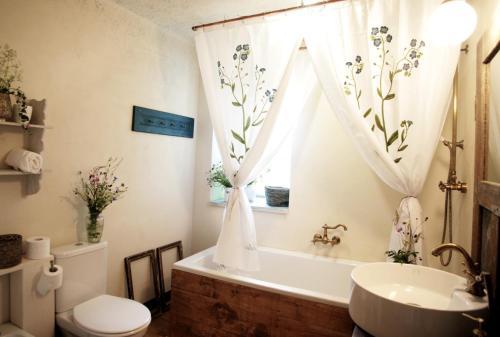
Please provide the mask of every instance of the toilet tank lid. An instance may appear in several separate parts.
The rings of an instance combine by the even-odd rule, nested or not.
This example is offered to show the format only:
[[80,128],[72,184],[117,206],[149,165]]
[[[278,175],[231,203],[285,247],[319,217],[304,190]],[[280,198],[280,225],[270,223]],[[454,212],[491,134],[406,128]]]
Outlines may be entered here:
[[103,249],[107,247],[107,241],[102,241],[104,242],[97,243],[77,242],[67,245],[56,247],[51,250],[51,252],[55,258],[66,258],[87,253],[98,250]]

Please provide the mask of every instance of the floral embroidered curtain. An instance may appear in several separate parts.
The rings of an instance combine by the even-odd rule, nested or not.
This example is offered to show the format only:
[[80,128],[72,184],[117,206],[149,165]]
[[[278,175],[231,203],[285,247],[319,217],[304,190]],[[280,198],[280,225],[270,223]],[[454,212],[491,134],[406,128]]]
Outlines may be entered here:
[[422,188],[441,134],[450,100],[453,76],[458,62],[459,46],[445,48],[432,45],[425,25],[434,9],[440,4],[440,0],[365,0],[333,4],[311,14],[312,18],[307,26],[305,40],[320,83],[333,109],[369,165],[386,184],[405,195],[397,210],[392,230],[389,249],[395,251],[416,252],[417,264],[422,262],[423,217],[421,207],[417,197]]
[[311,65],[305,57],[297,60],[296,55],[302,38],[298,31],[297,18],[290,17],[278,21],[267,20],[252,24],[240,24],[230,27],[198,32],[195,39],[200,68],[212,123],[217,142],[222,158],[225,173],[233,186],[224,213],[223,223],[214,255],[214,261],[220,265],[245,270],[255,270],[259,268],[256,246],[256,235],[252,211],[244,190],[245,186],[254,180],[268,164],[288,135],[301,111],[315,79]]

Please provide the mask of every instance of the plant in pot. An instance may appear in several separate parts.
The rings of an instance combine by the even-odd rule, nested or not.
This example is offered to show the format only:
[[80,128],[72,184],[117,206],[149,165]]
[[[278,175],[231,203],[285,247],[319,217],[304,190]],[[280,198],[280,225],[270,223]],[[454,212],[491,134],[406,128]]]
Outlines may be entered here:
[[109,158],[106,165],[96,166],[86,175],[79,171],[80,179],[80,184],[74,190],[74,194],[80,198],[85,202],[88,209],[88,220],[86,225],[87,237],[89,243],[96,243],[100,242],[104,225],[104,221],[102,213],[106,207],[121,197],[123,193],[128,190],[124,183],[120,183],[115,175],[115,173],[120,163],[117,159]]
[[20,64],[18,60],[16,51],[6,44],[0,47],[0,120],[8,120],[12,119],[12,109],[10,96],[12,95],[16,97],[17,108],[16,111],[21,122],[25,125],[29,122],[30,118],[28,111],[29,109],[26,102],[26,96],[19,86],[14,85],[21,83],[22,73]]
[[[224,201],[227,202],[232,185],[227,177],[224,172],[223,163],[213,164],[207,175],[207,180],[209,187],[213,188],[222,187],[224,190]],[[254,181],[253,181],[247,185],[245,189],[245,192],[250,202],[253,202],[255,198],[255,192],[253,188]]]

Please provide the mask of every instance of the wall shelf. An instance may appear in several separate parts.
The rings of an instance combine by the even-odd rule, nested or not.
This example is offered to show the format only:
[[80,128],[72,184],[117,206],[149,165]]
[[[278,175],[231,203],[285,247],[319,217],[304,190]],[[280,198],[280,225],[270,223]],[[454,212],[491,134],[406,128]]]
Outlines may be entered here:
[[[51,129],[51,127],[46,125],[34,124],[28,124],[28,129],[32,129],[30,128],[37,129]],[[21,123],[2,121],[0,121],[0,126],[9,126],[22,127],[22,125]]]
[[33,175],[39,175],[39,173],[35,174],[36,173],[28,173],[12,169],[0,169],[0,176],[14,176]]
[[41,262],[49,261],[53,259],[52,255],[48,256],[39,260],[28,259],[23,256],[22,258],[22,262],[19,264],[15,266],[7,268],[1,269],[0,270],[0,276],[1,276],[13,273],[24,269],[32,265],[35,265]]

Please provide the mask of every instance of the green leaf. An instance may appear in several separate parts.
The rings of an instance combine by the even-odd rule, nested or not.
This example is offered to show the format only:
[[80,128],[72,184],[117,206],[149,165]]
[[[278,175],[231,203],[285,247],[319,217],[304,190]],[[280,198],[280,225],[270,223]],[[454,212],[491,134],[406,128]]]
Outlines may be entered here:
[[390,146],[397,140],[399,135],[397,129],[390,137],[388,140],[388,146]]
[[377,93],[379,97],[383,99],[381,90],[379,89],[381,88],[377,88]]
[[245,123],[244,130],[245,131],[247,131],[251,125],[251,120],[250,116],[248,116]]
[[365,118],[369,116],[372,110],[372,108],[370,108],[364,113],[363,117]]
[[244,104],[246,101],[247,97],[246,93],[243,97],[242,103]]
[[378,115],[376,113],[375,117],[375,121],[378,128],[383,132],[384,132],[384,128],[382,124]]
[[399,157],[394,160],[395,163],[399,163],[401,161],[402,157]]
[[255,105],[253,109],[253,113],[255,113],[257,108],[257,105]]
[[245,144],[245,142],[241,136],[237,133],[235,131],[231,130],[231,132],[233,136],[236,140],[242,144]]
[[240,107],[242,105],[238,102],[232,102],[232,105],[238,107]]
[[398,149],[399,152],[403,151],[409,146],[406,144],[404,145],[399,148]]
[[372,131],[376,130],[375,129],[375,125],[372,125],[371,130]]
[[390,100],[395,98],[395,94],[388,94],[385,98],[385,100]]
[[357,96],[358,101],[361,96],[362,92],[362,91],[360,90]]
[[391,70],[389,73],[389,78],[391,82],[392,82],[394,78],[394,74]]
[[252,126],[257,126],[263,123],[264,119],[262,119],[258,121],[253,123]]

